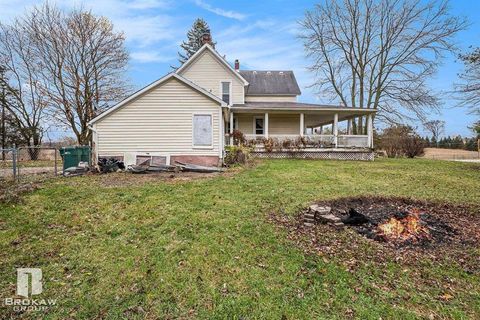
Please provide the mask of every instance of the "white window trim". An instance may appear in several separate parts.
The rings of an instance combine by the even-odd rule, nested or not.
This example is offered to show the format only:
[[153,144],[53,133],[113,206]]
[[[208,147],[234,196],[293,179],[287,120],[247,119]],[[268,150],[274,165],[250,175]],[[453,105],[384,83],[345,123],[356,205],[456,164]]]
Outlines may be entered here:
[[264,124],[263,133],[264,134],[257,134],[260,136],[265,136],[265,119],[263,115],[261,116],[254,116],[253,119],[253,135],[256,136],[257,136],[256,129],[256,119],[262,119]]
[[232,106],[233,104],[233,93],[232,89],[233,85],[232,80],[220,80],[219,88],[220,86],[219,93],[220,93],[219,97],[223,102],[223,92],[222,83],[226,82],[229,83],[229,94],[230,100],[228,106]]
[[[201,113],[193,113],[192,116],[192,148],[195,149],[206,149],[210,150],[213,149],[214,140],[213,117],[213,113],[203,112]],[[211,122],[211,145],[207,146],[196,146],[194,143],[194,120],[195,116],[210,116]]]
[[[166,164],[169,165],[170,165],[170,154],[161,152],[144,152],[138,151],[136,152],[132,152],[133,158],[135,159],[135,163],[136,161],[137,156],[154,157],[152,156],[166,157]],[[125,162],[126,153],[124,153],[124,160]]]

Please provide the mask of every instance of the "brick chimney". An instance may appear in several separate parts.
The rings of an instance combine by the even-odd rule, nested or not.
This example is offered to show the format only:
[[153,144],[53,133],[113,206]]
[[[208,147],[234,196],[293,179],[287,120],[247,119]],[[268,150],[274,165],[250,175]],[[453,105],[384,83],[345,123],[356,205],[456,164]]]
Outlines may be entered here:
[[210,32],[208,29],[206,32],[202,34],[202,38],[201,39],[202,45],[203,45],[207,43],[210,45],[212,45],[211,36]]
[[238,59],[236,59],[234,65],[234,69],[237,71],[239,71],[240,67],[240,63]]

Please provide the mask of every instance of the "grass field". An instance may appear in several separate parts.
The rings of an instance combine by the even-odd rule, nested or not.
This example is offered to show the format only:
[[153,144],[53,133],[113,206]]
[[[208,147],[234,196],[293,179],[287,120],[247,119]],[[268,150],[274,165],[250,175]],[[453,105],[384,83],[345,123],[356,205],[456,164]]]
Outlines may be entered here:
[[446,160],[453,160],[474,159],[480,159],[480,154],[476,151],[472,151],[457,149],[432,148],[431,148],[425,148],[425,153],[423,157],[427,159]]
[[[57,304],[44,313],[26,313],[23,318],[71,319],[168,318],[267,319],[358,318],[363,319],[480,318],[480,272],[466,272],[453,261],[436,264],[424,256],[414,268],[392,258],[381,264],[367,260],[354,273],[348,272],[342,259],[306,253],[287,238],[285,231],[268,221],[267,217],[271,212],[293,215],[313,201],[356,195],[410,196],[416,198],[478,206],[480,197],[480,165],[428,160],[386,159],[373,162],[282,160],[261,162],[255,168],[243,169],[207,179],[158,181],[122,174],[55,179],[25,196],[21,204],[5,204],[0,207],[0,299],[15,295],[16,267],[38,267],[43,270],[44,290],[40,297],[58,300]],[[0,310],[0,319],[19,316],[3,305]],[[449,287],[448,299],[438,298]],[[370,250],[370,242],[362,240],[365,250]],[[475,254],[480,257],[478,246]]]

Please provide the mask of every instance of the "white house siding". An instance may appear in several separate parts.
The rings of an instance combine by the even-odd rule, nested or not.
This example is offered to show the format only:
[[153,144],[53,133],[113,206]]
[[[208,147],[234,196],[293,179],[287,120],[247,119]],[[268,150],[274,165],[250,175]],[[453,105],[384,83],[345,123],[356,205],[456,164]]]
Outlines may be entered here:
[[300,114],[269,114],[269,134],[276,135],[295,135],[299,134],[300,128]]
[[249,95],[245,96],[245,101],[248,102],[296,102],[297,100],[296,96],[277,96],[273,95],[253,96]]
[[[97,144],[97,152],[98,156],[123,155],[127,165],[134,163],[136,155],[165,155],[169,160],[171,156],[183,155],[202,156],[221,156],[220,136],[220,107],[218,103],[209,98],[176,79],[171,79],[156,87],[104,118],[99,120],[95,125]],[[213,122],[213,148],[193,148],[193,114],[211,114]]]
[[220,87],[220,83],[223,81],[232,81],[232,102],[235,104],[244,104],[244,86],[240,79],[231,73],[233,72],[223,65],[207,50],[206,50],[194,61],[185,69],[181,71],[180,75],[192,81],[198,85],[206,89],[215,95],[221,98]]
[[[300,126],[300,114],[283,114],[269,113],[269,128],[268,132],[272,135],[294,135],[299,134]],[[234,115],[238,122],[238,130],[243,132],[245,134],[254,134],[253,124],[253,120],[255,116],[264,117],[264,113],[248,114],[240,113]]]
[[[253,134],[253,119],[254,115],[250,114],[235,114],[234,117],[238,119],[238,130],[244,133],[245,134]],[[258,116],[263,116],[263,114],[258,114]]]

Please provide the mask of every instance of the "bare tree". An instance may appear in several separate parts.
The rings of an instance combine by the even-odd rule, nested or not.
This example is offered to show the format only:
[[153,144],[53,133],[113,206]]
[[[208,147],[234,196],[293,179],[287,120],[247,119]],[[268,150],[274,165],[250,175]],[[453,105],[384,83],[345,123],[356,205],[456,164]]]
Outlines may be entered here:
[[399,123],[405,120],[424,119],[429,111],[438,107],[439,101],[436,95],[426,84],[426,80],[435,73],[443,56],[455,49],[452,41],[455,34],[466,27],[466,19],[450,16],[447,1],[393,0],[325,0],[315,6],[313,10],[307,12],[304,19],[300,23],[303,31],[301,35],[307,55],[313,62],[309,69],[315,73],[316,81],[314,85],[320,94],[324,94],[346,106],[378,109],[377,117],[381,120],[392,123]]
[[460,101],[460,106],[467,107],[469,108],[472,114],[480,115],[480,48],[476,48],[470,53],[458,55],[460,59],[464,63],[465,69],[459,76],[461,82],[455,85],[457,94]]
[[[0,79],[0,85],[5,93],[8,97],[8,103],[3,104],[10,115],[10,124],[15,127],[22,141],[16,141],[29,146],[35,146],[41,144],[44,131],[42,127],[45,119],[45,112],[48,102],[46,97],[41,93],[39,73],[39,66],[37,62],[33,57],[34,45],[30,36],[17,19],[11,26],[0,25],[0,57],[3,70],[3,75]],[[36,158],[36,153],[33,149],[29,149],[32,159]]]
[[39,64],[38,74],[41,79],[41,86],[42,92],[49,100],[49,110],[53,118],[73,131],[79,144],[87,145],[91,140],[91,132],[88,127],[88,122],[100,113],[106,110],[114,103],[124,98],[129,89],[126,83],[125,73],[128,61],[128,54],[124,46],[125,38],[123,33],[114,31],[112,23],[106,18],[97,16],[78,8],[66,14],[48,3],[34,9],[22,19],[22,24],[32,38],[35,44],[33,53]]
[[444,133],[445,125],[445,121],[439,120],[432,120],[423,123],[424,128],[432,134],[432,141],[438,144],[438,140],[440,136]]

